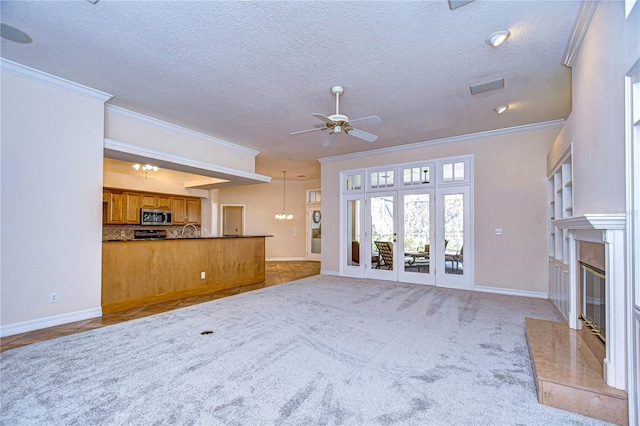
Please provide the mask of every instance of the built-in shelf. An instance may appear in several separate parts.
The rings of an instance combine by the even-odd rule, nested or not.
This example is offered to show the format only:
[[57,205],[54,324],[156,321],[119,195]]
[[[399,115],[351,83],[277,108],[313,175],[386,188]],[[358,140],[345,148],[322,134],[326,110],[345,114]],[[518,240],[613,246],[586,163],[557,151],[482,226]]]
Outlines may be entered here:
[[563,185],[566,187],[572,187],[572,180],[570,180],[568,181]]
[[570,207],[567,207],[563,210],[565,211],[569,212],[567,211],[571,211],[573,210],[572,207],[568,206]]

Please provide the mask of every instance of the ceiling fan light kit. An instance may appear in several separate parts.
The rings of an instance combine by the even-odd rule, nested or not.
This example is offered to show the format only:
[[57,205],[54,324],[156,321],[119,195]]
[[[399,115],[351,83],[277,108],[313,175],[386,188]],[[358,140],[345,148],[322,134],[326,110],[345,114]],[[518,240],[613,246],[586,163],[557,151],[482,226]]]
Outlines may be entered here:
[[345,115],[339,113],[339,97],[344,91],[343,86],[333,86],[330,91],[336,96],[336,113],[328,116],[318,113],[311,114],[324,123],[315,125],[313,129],[309,129],[290,133],[290,135],[305,133],[318,130],[326,130],[331,129],[331,131],[324,141],[322,146],[330,146],[334,141],[338,134],[342,133],[362,139],[368,142],[372,142],[376,140],[377,136],[373,134],[357,129],[352,126],[355,123],[361,125],[381,123],[382,120],[376,116],[372,116],[351,120]]
[[509,38],[511,32],[504,30],[500,31],[499,31],[492,34],[486,39],[486,43],[494,47],[498,47],[500,45]]

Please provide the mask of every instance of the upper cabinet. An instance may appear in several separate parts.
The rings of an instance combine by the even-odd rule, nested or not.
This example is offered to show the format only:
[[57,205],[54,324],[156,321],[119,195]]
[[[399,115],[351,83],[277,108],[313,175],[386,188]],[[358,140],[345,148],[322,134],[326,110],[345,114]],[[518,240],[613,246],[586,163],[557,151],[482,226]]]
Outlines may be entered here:
[[106,224],[138,224],[140,220],[141,195],[137,193],[114,190],[106,190],[103,194],[103,200],[106,198],[106,202],[103,201],[103,221]]
[[145,208],[168,209],[172,211],[173,224],[180,225],[191,223],[201,225],[201,199],[196,197],[174,196],[168,194],[150,193],[142,193],[110,188],[104,188],[103,193],[103,223],[111,225],[140,224],[140,209]]

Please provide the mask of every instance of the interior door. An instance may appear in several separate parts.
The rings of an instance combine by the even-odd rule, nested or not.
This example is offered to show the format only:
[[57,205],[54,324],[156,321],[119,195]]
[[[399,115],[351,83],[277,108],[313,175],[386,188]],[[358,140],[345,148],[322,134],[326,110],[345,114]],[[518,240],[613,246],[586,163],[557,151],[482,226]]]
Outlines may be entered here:
[[222,225],[223,235],[244,235],[243,222],[244,224],[244,206],[240,206],[222,205]]
[[365,245],[364,254],[366,262],[365,277],[397,281],[399,261],[397,246],[396,200],[398,192],[391,192],[369,194],[366,199],[366,218]]
[[403,191],[399,193],[399,213],[398,217],[399,235],[398,247],[403,248],[401,266],[399,270],[399,281],[406,282],[433,285],[435,284],[435,270],[431,253],[435,253],[437,249],[437,240],[433,237],[435,230],[435,210],[434,189],[420,189],[409,191]]
[[468,186],[453,186],[438,189],[436,204],[438,210],[436,214],[436,233],[439,242],[435,246],[436,286],[466,289],[471,289],[471,272],[472,268],[471,231],[470,222],[471,210],[470,191]]

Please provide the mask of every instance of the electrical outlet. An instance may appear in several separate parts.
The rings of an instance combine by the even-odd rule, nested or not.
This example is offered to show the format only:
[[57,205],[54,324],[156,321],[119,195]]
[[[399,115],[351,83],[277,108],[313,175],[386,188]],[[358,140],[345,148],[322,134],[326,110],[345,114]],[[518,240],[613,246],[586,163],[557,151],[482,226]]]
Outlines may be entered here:
[[124,230],[120,232],[120,236],[123,237],[127,236],[126,235],[126,233]]
[[58,293],[56,292],[52,292],[54,293],[50,293],[50,300],[49,298],[50,303],[57,303],[58,301]]
[[200,277],[201,279],[205,279],[206,275],[207,274],[203,271],[202,273],[201,271]]

